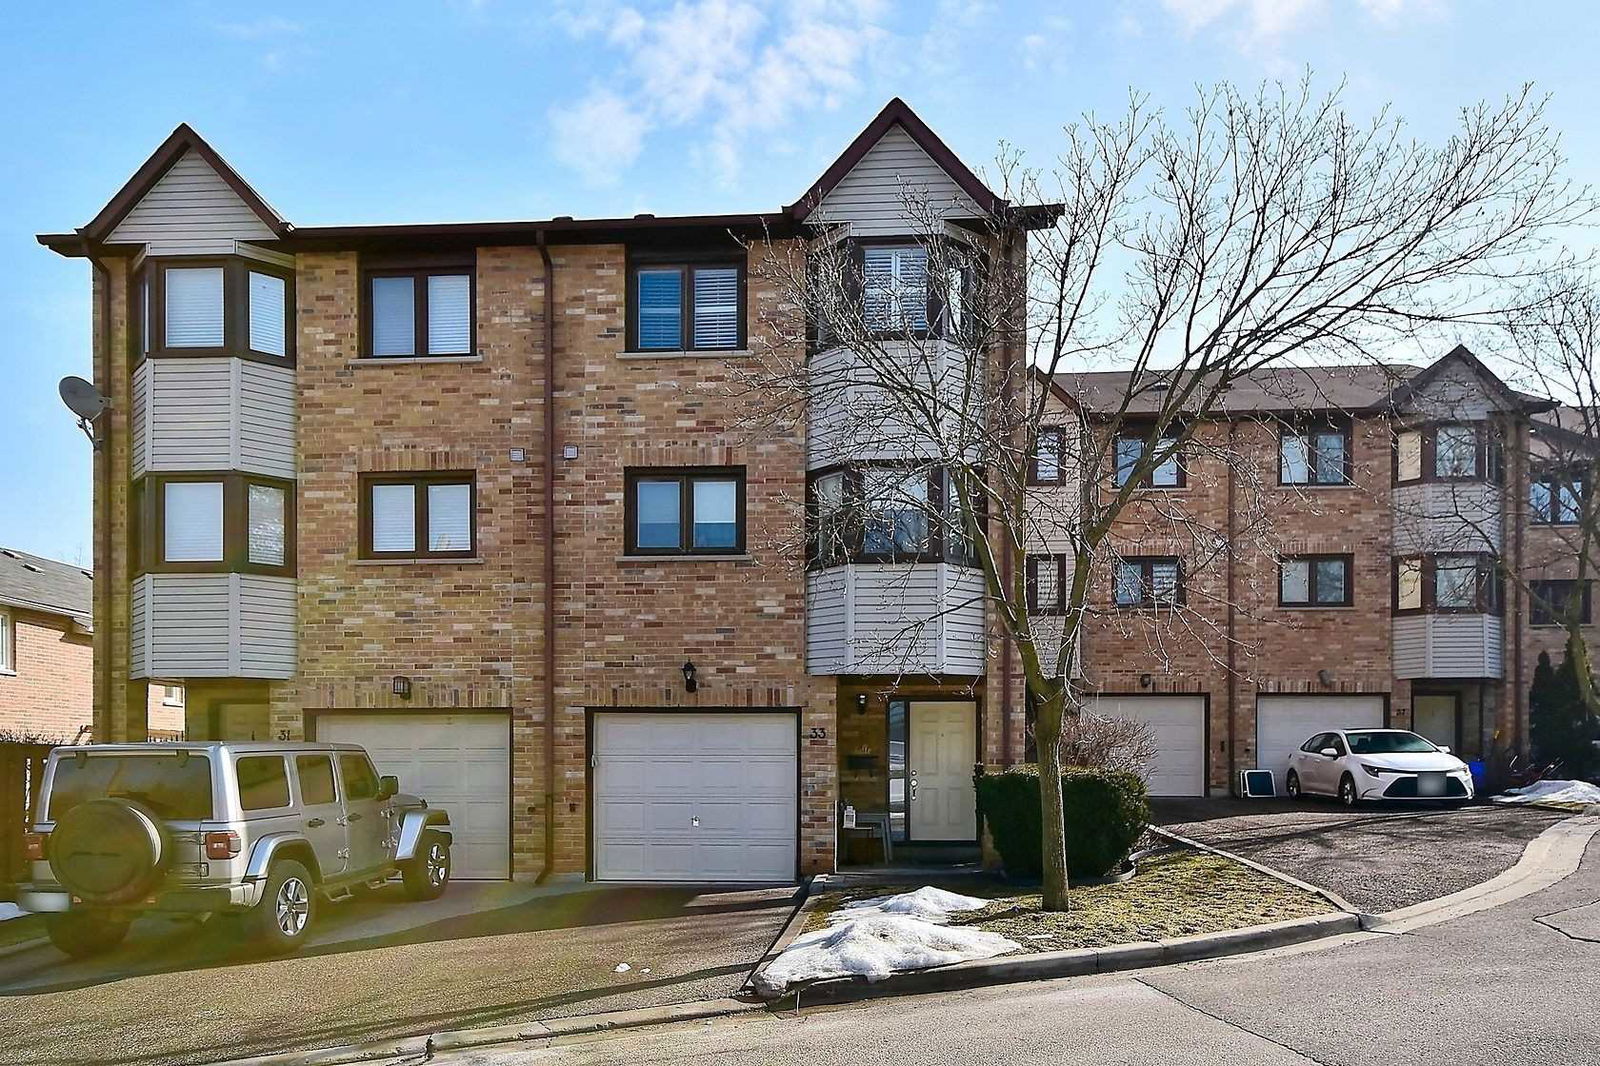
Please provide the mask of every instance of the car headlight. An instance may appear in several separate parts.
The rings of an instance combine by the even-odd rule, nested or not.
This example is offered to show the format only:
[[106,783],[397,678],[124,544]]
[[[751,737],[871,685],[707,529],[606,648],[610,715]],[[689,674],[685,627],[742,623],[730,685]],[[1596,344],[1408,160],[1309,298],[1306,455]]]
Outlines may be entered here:
[[1380,777],[1381,773],[1383,772],[1380,768],[1362,763],[1362,769],[1371,777],[1376,778]]

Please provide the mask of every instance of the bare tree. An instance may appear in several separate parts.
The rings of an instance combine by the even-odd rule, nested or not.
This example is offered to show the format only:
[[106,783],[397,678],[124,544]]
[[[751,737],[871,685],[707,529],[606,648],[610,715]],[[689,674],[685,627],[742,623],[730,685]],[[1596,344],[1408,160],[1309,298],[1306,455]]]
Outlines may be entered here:
[[[1583,212],[1586,194],[1563,180],[1558,140],[1544,125],[1542,105],[1527,94],[1463,110],[1456,133],[1438,146],[1415,141],[1387,112],[1363,123],[1346,116],[1337,92],[1318,96],[1307,81],[1295,87],[1268,86],[1251,95],[1225,85],[1202,90],[1182,116],[1165,116],[1138,99],[1116,120],[1088,117],[1066,128],[1057,164],[1049,174],[1024,169],[1013,154],[999,162],[1007,202],[1047,207],[1003,207],[976,219],[914,187],[903,190],[905,211],[920,233],[912,254],[865,257],[850,233],[818,227],[802,250],[769,244],[758,266],[792,314],[772,316],[772,337],[741,382],[765,419],[809,418],[811,447],[839,462],[896,462],[812,490],[805,532],[810,560],[938,554],[972,576],[924,617],[907,617],[882,654],[903,655],[929,621],[985,606],[995,631],[1015,649],[1019,672],[1034,700],[1042,782],[1044,907],[1065,910],[1068,897],[1060,778],[1063,728],[1084,706],[1074,672],[1084,625],[1109,574],[1130,587],[1117,590],[1181,621],[1187,616],[1167,573],[1117,571],[1114,533],[1187,448],[1236,462],[1228,440],[1198,430],[1222,410],[1234,383],[1278,366],[1375,359],[1389,343],[1426,327],[1500,310],[1505,280],[1530,276],[1548,229]],[[1045,541],[1067,546],[1059,610],[1046,619],[1031,609],[1025,553]],[[1202,557],[1230,552],[1258,529],[1211,528],[1193,516],[1161,514],[1159,505],[1143,514]],[[1084,414],[1060,440],[1041,441],[1041,428],[1060,424],[1061,405]],[[1090,404],[1069,373],[1107,369]],[[1038,462],[1061,465],[1059,489],[1038,491]]]

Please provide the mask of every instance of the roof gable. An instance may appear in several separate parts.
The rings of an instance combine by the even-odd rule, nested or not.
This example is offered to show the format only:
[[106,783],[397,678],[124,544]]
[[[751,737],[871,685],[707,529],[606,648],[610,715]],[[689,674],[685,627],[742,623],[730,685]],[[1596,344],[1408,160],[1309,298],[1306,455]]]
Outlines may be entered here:
[[81,232],[91,241],[143,242],[175,224],[197,224],[202,230],[219,228],[227,232],[211,234],[242,239],[271,239],[284,235],[291,227],[250,185],[187,124],[179,125]]
[[[964,208],[974,215],[999,211],[1006,206],[898,96],[890,101],[799,200],[784,209],[800,222],[816,212],[861,169],[861,180],[891,181],[896,196],[900,182],[934,183],[926,179],[940,175],[951,187],[946,194],[965,198]],[[929,192],[937,197],[946,191],[930,187]],[[923,159],[932,169],[916,169]],[[910,169],[914,173],[898,173]]]
[[1504,409],[1545,406],[1544,402],[1518,393],[1497,376],[1473,353],[1459,343],[1455,348],[1394,389],[1388,398],[1388,405],[1392,410],[1420,405],[1446,408],[1430,412],[1439,416],[1454,415],[1450,409],[1471,403],[1467,392],[1473,389],[1481,390],[1483,398]]

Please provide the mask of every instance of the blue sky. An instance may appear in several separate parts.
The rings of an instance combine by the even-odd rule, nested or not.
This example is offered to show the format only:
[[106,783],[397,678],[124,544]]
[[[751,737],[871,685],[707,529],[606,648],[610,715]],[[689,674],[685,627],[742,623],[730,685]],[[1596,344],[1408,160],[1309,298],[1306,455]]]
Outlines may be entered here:
[[82,563],[90,562],[90,451],[54,395],[59,376],[90,373],[88,265],[44,252],[32,235],[83,225],[178,122],[189,121],[295,224],[460,220],[768,210],[795,199],[889,96],[902,95],[972,165],[992,159],[1002,139],[1047,166],[1063,124],[1084,111],[1115,112],[1134,88],[1164,107],[1182,107],[1196,82],[1295,77],[1308,65],[1326,86],[1345,79],[1347,106],[1361,114],[1390,102],[1424,136],[1445,130],[1459,106],[1532,83],[1553,96],[1549,116],[1564,135],[1575,179],[1600,184],[1600,81],[1591,58],[1600,16],[1587,2],[1506,4],[1460,0],[1113,0],[1098,3],[686,0],[664,4],[388,0],[384,5],[278,2],[265,17],[228,3],[179,0],[158,5],[84,2],[18,5],[0,39],[0,97],[8,102],[0,169],[0,361],[7,381],[0,400],[0,544]]

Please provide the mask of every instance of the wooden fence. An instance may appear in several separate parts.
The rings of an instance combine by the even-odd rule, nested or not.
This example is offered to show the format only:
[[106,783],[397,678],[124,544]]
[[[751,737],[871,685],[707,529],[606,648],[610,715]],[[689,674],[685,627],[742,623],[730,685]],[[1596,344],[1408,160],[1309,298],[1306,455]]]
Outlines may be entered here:
[[23,851],[23,836],[31,823],[38,791],[43,779],[44,760],[52,746],[48,744],[0,742],[0,884],[10,884],[27,878],[28,870]]

